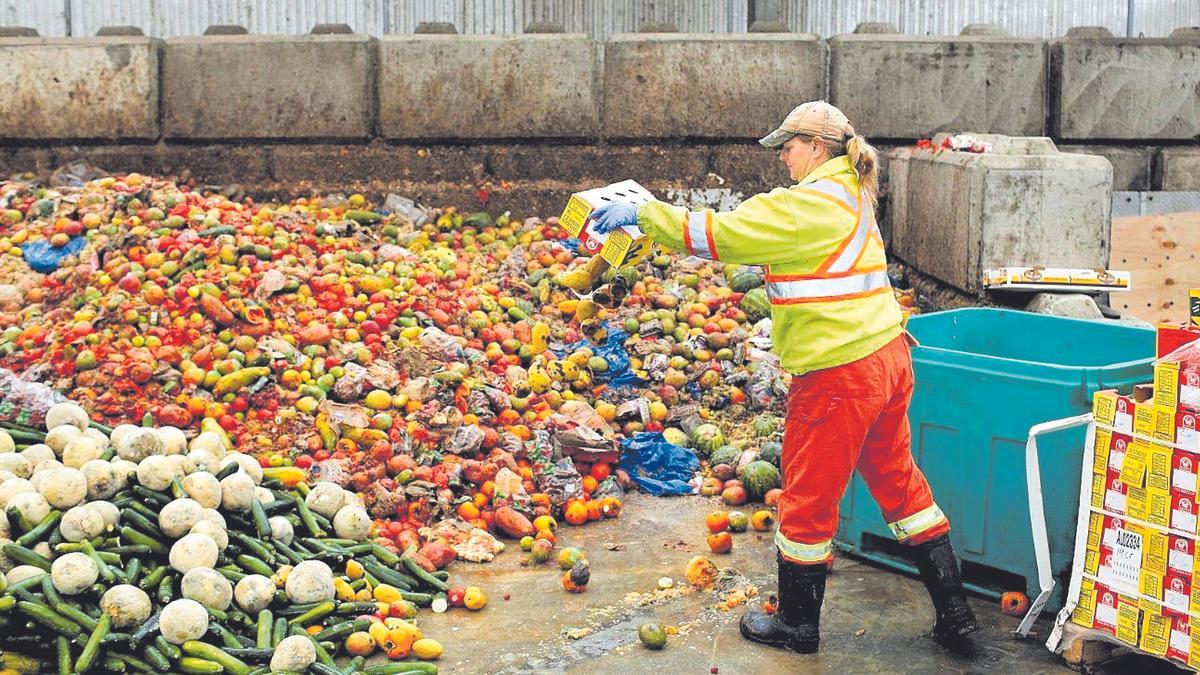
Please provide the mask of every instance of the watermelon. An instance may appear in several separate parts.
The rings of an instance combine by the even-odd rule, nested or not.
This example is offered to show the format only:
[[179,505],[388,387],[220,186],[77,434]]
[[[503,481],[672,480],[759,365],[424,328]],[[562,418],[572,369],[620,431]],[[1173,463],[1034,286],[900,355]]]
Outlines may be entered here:
[[691,443],[690,447],[695,451],[697,456],[703,459],[709,457],[713,451],[725,444],[723,433],[715,424],[708,423],[700,425],[693,430],[691,437]]
[[769,490],[780,487],[780,477],[779,470],[769,462],[760,459],[749,463],[739,471],[738,478],[742,483],[747,492],[748,496],[751,500],[761,500]]
[[764,282],[763,276],[758,272],[747,269],[748,270],[737,273],[729,282],[729,287],[735,292],[745,293],[755,288],[762,286]]
[[773,435],[778,429],[779,425],[779,420],[776,416],[769,414],[764,414],[757,417],[753,423],[753,430],[756,436],[761,437],[765,437]]
[[751,322],[755,323],[769,316],[771,307],[769,299],[764,288],[759,287],[752,289],[745,294],[740,302],[739,307],[747,316]]
[[735,467],[742,454],[742,450],[732,445],[724,445],[714,450],[709,459],[711,465],[726,464]]
[[673,445],[684,447],[688,447],[688,437],[686,433],[679,429],[674,427],[669,427],[664,429],[662,433],[665,441]]
[[766,461],[777,467],[781,466],[782,444],[778,442],[767,442],[762,445],[759,455],[759,459]]

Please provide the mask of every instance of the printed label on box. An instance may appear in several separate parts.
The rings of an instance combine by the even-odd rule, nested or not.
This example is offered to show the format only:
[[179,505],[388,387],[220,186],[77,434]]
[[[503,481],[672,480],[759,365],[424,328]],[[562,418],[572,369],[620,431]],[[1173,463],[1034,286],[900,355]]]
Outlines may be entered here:
[[1101,473],[1094,473],[1092,477],[1091,500],[1091,507],[1094,509],[1100,509],[1104,507],[1104,502],[1106,495],[1106,488],[1108,477],[1106,472]]
[[1122,471],[1126,454],[1132,441],[1131,437],[1127,435],[1117,433],[1113,433],[1112,436],[1111,448],[1108,457],[1108,467],[1113,471]]
[[1180,370],[1179,377],[1178,408],[1194,411],[1200,411],[1200,364],[1193,364],[1185,370]]
[[1115,634],[1117,622],[1118,593],[1101,583],[1095,583],[1095,594],[1094,627]]
[[1126,513],[1131,519],[1143,521],[1149,521],[1149,508],[1148,493],[1145,488],[1130,486],[1127,491],[1126,506]]
[[1167,611],[1166,614],[1170,617],[1171,626],[1166,657],[1187,663],[1191,647],[1190,628],[1190,619],[1189,615]]
[[1175,449],[1172,454],[1172,467],[1171,482],[1173,490],[1194,494],[1196,493],[1197,479],[1197,456],[1182,450]]
[[1104,579],[1106,585],[1124,594],[1135,596],[1139,593],[1141,564],[1143,557],[1142,547],[1144,539],[1142,535],[1129,529],[1116,530],[1115,540],[1110,560],[1107,566],[1109,573],[1108,578]]
[[1151,488],[1146,489],[1147,497],[1147,520],[1150,524],[1165,528],[1169,527],[1171,496],[1169,490],[1162,490]]
[[1121,598],[1118,603],[1117,615],[1116,638],[1132,646],[1138,645],[1141,611],[1137,604],[1133,602],[1127,602],[1125,598]]
[[1089,521],[1087,545],[1087,550],[1093,550],[1097,549],[1100,543],[1106,516],[1094,512],[1089,514]]
[[1118,395],[1115,390],[1107,390],[1094,393],[1093,399],[1093,415],[1097,424],[1112,427],[1115,419],[1116,401]]
[[1171,528],[1192,534],[1196,532],[1197,519],[1195,512],[1195,496],[1184,493],[1174,492],[1172,497]]
[[1156,409],[1152,401],[1141,403],[1135,403],[1133,429],[1134,433],[1147,437],[1152,437],[1154,430],[1156,418],[1155,413]]
[[1095,589],[1095,582],[1089,579],[1083,579],[1081,584],[1078,601],[1075,608],[1072,613],[1072,620],[1079,625],[1089,628],[1093,626],[1095,619],[1096,600]]
[[1189,411],[1181,411],[1175,416],[1174,443],[1182,448],[1196,452],[1200,452],[1200,422],[1197,413]]
[[1107,478],[1104,501],[1104,508],[1115,513],[1124,515],[1126,512],[1126,508],[1128,488],[1121,480],[1119,474],[1110,471]]
[[1156,405],[1171,410],[1176,410],[1179,405],[1178,395],[1179,377],[1179,363],[1175,362],[1165,361],[1156,364],[1154,370],[1154,385],[1155,389],[1154,400]]
[[1172,460],[1172,448],[1156,443],[1151,443],[1147,460],[1147,471],[1146,484],[1149,489],[1165,492],[1169,491],[1171,484],[1170,476]]
[[1143,567],[1164,574],[1168,567],[1169,535],[1150,528],[1143,528],[1141,531],[1145,539],[1143,545]]
[[1120,473],[1121,481],[1131,487],[1140,488],[1144,486],[1147,469],[1147,463],[1149,458],[1150,444],[1139,439],[1134,439],[1125,454],[1123,465]]
[[1169,535],[1168,569],[1180,574],[1191,575],[1194,568],[1195,544],[1194,540],[1176,535]]
[[1191,574],[1168,573],[1163,580],[1163,604],[1174,610],[1182,612],[1189,612],[1191,603]]
[[1161,608],[1147,608],[1143,607],[1141,631],[1139,642],[1139,648],[1146,652],[1160,657],[1166,654],[1171,626],[1171,622],[1169,618],[1163,615]]
[[1110,449],[1112,441],[1112,432],[1108,430],[1097,427],[1095,431],[1093,469],[1093,473],[1104,473],[1108,465]]
[[1159,602],[1163,601],[1163,594],[1164,574],[1147,569],[1142,569],[1140,579],[1140,591],[1142,595],[1148,596]]
[[1133,430],[1133,418],[1136,405],[1132,399],[1122,396],[1118,396],[1116,402],[1116,409],[1113,424],[1113,430],[1118,433],[1127,434],[1132,434]]

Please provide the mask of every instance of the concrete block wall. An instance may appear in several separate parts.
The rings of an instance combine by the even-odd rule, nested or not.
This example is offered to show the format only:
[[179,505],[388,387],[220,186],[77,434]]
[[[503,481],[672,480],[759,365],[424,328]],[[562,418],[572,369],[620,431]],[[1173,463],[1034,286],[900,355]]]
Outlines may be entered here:
[[836,36],[829,41],[831,64],[830,100],[848,115],[858,132],[870,137],[899,138],[929,137],[938,132],[983,131],[1015,135],[1043,135],[1045,130],[1046,46],[1041,40],[982,36],[938,37],[918,37],[895,34],[856,34]]
[[1105,31],[1073,31],[1064,39],[1051,44],[1054,89],[1049,97],[1051,132],[1058,138],[1078,141],[1108,139],[1152,141],[1157,140],[1194,141],[1200,137],[1200,35],[1182,30],[1168,39],[1114,38]]
[[[826,97],[843,107],[859,130],[885,148],[903,148],[936,132],[982,132],[1052,136],[1064,151],[1098,153],[1114,166],[1114,189],[1200,189],[1200,39],[1184,31],[1168,39],[1117,39],[1083,31],[1051,43],[992,34],[922,37],[893,35],[876,29],[824,40],[806,34],[630,34],[600,43],[580,34],[362,36],[341,34],[300,36],[216,35],[158,41],[132,36],[54,39],[0,37],[0,175],[88,155],[106,168],[147,166],[190,171],[195,179],[263,184],[316,180],[322,188],[389,180],[459,183],[557,181],[563,189],[594,182],[617,166],[637,177],[751,194],[788,181],[771,154],[754,143],[800,101]],[[449,168],[420,158],[425,147],[458,163]]]
[[332,138],[365,140],[374,132],[374,40],[363,35],[272,36],[223,35],[168,39],[163,49],[162,94],[164,136],[173,139],[204,139]]
[[108,38],[14,38],[0,39],[0,139],[107,139],[152,140],[159,136],[159,74],[160,42],[142,37],[112,37]]

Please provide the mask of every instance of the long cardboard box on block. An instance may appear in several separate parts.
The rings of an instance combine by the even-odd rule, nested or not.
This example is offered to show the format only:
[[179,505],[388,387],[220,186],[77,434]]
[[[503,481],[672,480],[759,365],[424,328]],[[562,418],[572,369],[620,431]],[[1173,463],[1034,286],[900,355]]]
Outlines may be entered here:
[[579,192],[572,195],[560,218],[560,225],[572,236],[580,240],[581,249],[592,255],[598,254],[616,268],[638,264],[649,255],[652,248],[651,241],[635,226],[624,226],[610,233],[599,233],[594,230],[591,214],[598,208],[609,203],[621,203],[640,204],[652,201],[654,197],[648,190],[633,180],[628,180]]

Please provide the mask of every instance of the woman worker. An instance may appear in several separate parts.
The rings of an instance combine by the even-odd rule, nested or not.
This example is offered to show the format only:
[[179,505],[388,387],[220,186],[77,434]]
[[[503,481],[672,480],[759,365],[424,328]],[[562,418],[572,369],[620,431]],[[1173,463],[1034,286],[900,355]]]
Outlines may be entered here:
[[942,644],[953,644],[978,627],[964,596],[957,560],[948,536],[950,525],[911,455],[907,412],[914,386],[908,338],[888,279],[884,245],[874,217],[879,178],[878,153],[853,128],[841,110],[823,101],[811,101],[794,108],[778,129],[759,141],[765,147],[776,148],[796,184],[751,197],[731,212],[695,211],[657,201],[639,205],[609,204],[594,213],[596,229],[604,233],[624,225],[636,225],[652,240],[668,248],[715,261],[764,266],[772,316],[774,348],[792,378],[782,456],[783,491],[778,504],[778,607],[774,615],[752,608],[741,618],[740,631],[748,640],[805,653],[817,651],[819,618],[841,499],[855,468],[860,472],[898,541],[911,546],[922,581],[929,590],[936,616],[933,635]]

